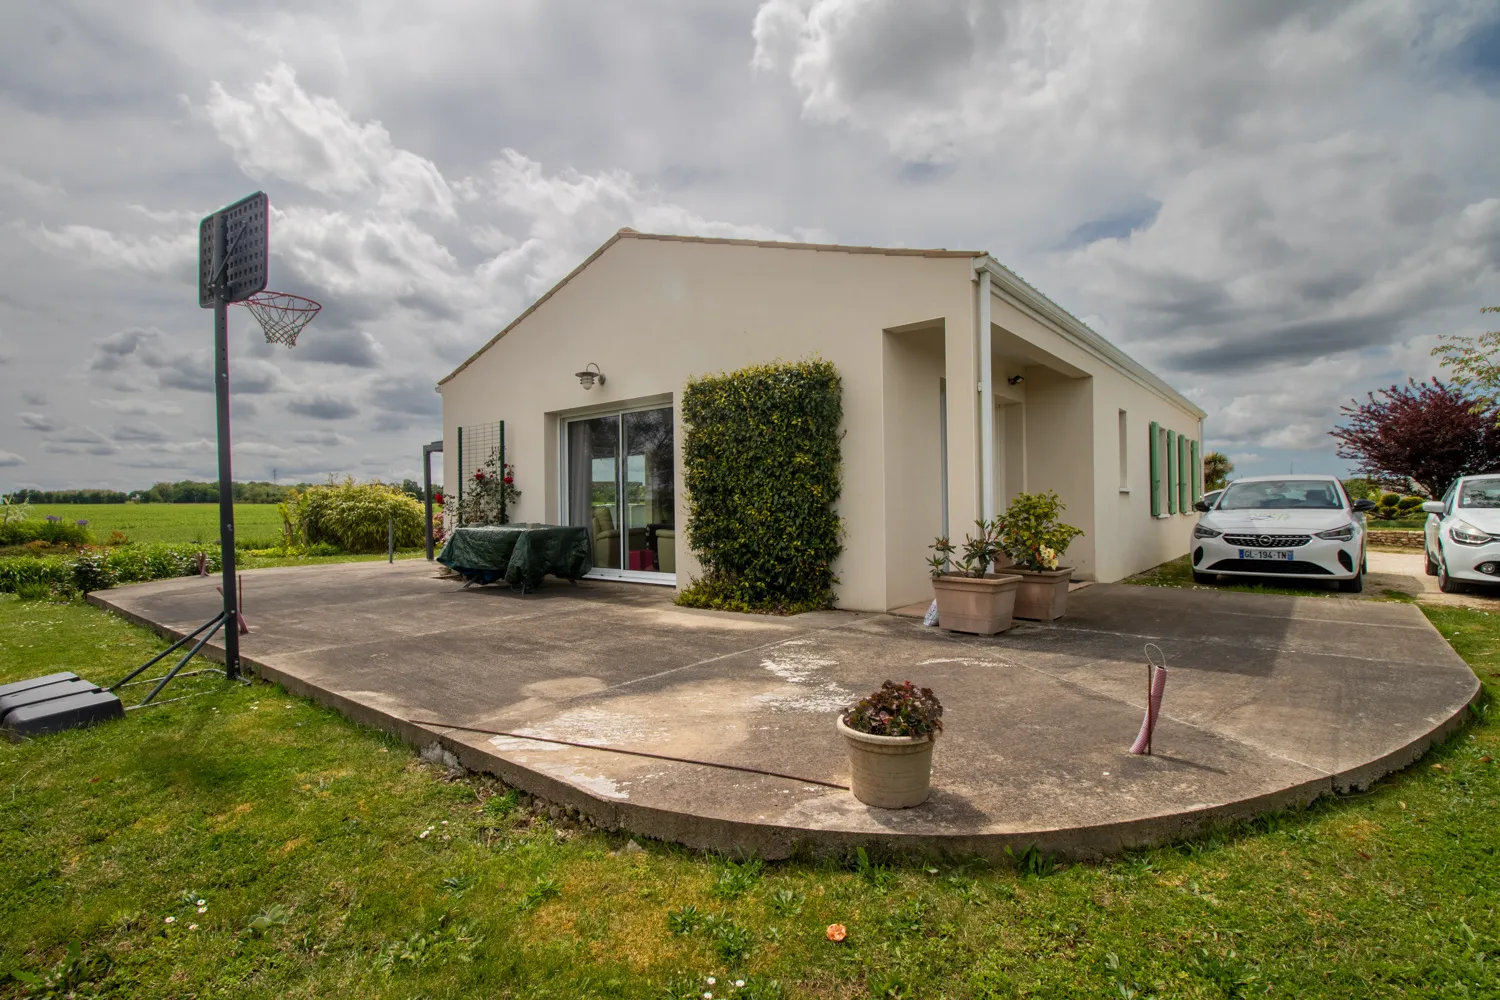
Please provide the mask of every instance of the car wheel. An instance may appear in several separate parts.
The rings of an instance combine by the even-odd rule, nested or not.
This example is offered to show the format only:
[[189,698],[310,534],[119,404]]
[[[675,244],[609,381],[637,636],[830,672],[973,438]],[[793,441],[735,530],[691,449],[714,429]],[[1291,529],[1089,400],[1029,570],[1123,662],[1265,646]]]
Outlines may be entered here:
[[1363,572],[1351,579],[1338,581],[1338,590],[1345,593],[1361,593],[1363,590]]
[[1195,570],[1192,574],[1193,583],[1203,585],[1215,585],[1217,578],[1216,574],[1204,573]]
[[1465,592],[1463,584],[1449,576],[1444,565],[1440,563],[1439,566],[1438,578],[1439,588],[1442,593],[1449,594],[1457,594]]
[[1439,568],[1438,564],[1433,558],[1430,551],[1426,551],[1424,546],[1425,566],[1425,572],[1427,576],[1439,576]]

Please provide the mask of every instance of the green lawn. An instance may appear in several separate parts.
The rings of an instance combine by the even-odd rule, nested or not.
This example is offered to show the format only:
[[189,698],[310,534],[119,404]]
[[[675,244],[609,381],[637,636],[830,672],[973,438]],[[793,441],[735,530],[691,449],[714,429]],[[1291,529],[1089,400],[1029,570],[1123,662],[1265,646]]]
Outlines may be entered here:
[[[1500,847],[1500,726],[1484,715],[1448,744],[1368,793],[1102,863],[1055,867],[1035,856],[1019,867],[905,861],[890,868],[805,862],[737,865],[660,843],[624,853],[625,838],[529,815],[493,780],[444,774],[397,743],[269,686],[207,682],[211,693],[93,728],[0,749],[0,996],[227,997],[866,997],[1472,997],[1500,995],[1497,851]],[[151,635],[83,604],[25,603],[0,595],[0,682],[67,667],[99,680],[117,676],[160,645]],[[1500,678],[1500,618],[1462,608],[1423,609],[1489,684]],[[834,921],[848,926],[846,942],[830,944],[823,929]],[[51,982],[26,987],[4,972]]]
[[[216,542],[219,538],[217,504],[35,504],[30,507],[33,517],[58,516],[68,523],[85,519],[96,540],[102,542],[114,531],[122,531],[132,542],[167,542],[171,543]],[[267,545],[278,544],[282,534],[282,523],[275,504],[235,504],[236,535],[239,540],[265,541]]]

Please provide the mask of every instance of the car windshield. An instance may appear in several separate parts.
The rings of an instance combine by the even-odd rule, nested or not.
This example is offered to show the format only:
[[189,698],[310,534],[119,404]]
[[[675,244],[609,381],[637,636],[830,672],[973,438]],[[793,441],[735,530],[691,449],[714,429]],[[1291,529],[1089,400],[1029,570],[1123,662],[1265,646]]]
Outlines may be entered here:
[[1468,508],[1500,508],[1500,478],[1464,480],[1460,490],[1458,506]]
[[1308,480],[1286,479],[1235,483],[1228,487],[1217,505],[1216,510],[1341,509],[1343,505],[1335,485],[1327,480]]

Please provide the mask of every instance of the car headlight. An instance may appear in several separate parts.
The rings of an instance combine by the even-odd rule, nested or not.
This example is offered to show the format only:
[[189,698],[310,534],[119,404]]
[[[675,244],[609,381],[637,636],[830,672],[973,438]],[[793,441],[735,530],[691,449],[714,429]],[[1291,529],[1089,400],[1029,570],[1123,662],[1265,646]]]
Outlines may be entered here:
[[1352,522],[1342,526],[1316,533],[1316,537],[1329,540],[1342,541],[1350,541],[1354,536],[1354,527]]
[[1481,545],[1493,540],[1493,536],[1462,520],[1453,522],[1449,529],[1450,537],[1457,542],[1468,545]]
[[1201,522],[1195,526],[1193,534],[1195,538],[1213,538],[1221,536],[1222,532],[1206,527]]

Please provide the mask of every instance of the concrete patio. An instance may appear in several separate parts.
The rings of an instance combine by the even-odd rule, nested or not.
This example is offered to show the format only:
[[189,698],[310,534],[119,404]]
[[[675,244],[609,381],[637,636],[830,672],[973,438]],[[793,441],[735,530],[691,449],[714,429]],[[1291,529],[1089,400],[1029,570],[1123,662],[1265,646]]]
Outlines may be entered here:
[[[901,616],[826,612],[776,619],[674,607],[670,588],[554,580],[530,596],[491,587],[464,590],[423,561],[262,570],[246,573],[244,657],[264,677],[422,747],[440,746],[463,764],[583,812],[600,824],[696,846],[769,857],[847,850],[854,844],[990,856],[1027,847],[1086,857],[1180,837],[1210,824],[1361,787],[1408,764],[1462,722],[1479,682],[1414,606],[1104,584],[1076,591],[1064,621],[1025,624],[992,639],[950,634]],[[890,677],[933,687],[947,708],[928,804],[889,813],[860,805],[845,789],[849,763],[833,722],[837,711]],[[219,602],[213,580],[187,577],[90,594],[90,601],[175,637],[211,616]],[[1171,671],[1153,757],[1127,755],[1145,709],[1143,643],[1160,644]],[[539,742],[528,735],[643,752],[681,761]]]

